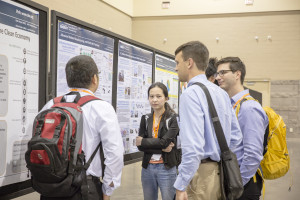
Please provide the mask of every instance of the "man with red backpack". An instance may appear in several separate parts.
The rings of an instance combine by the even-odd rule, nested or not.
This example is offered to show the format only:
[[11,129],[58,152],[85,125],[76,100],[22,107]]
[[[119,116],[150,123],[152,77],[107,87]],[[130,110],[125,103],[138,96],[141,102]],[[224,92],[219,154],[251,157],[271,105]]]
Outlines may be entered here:
[[244,89],[243,84],[246,72],[245,64],[237,57],[227,57],[221,59],[216,63],[217,71],[215,75],[220,87],[226,91],[231,99],[231,103],[237,114],[238,121],[243,135],[244,156],[240,168],[242,179],[244,186],[244,194],[237,200],[246,200],[248,199],[259,200],[263,184],[262,177],[257,172],[260,166],[260,163],[263,158],[264,144],[264,134],[269,122],[268,118],[262,107],[258,102],[253,100],[245,101],[247,98],[251,97],[248,89]]
[[[42,141],[37,144],[33,145],[29,142],[29,149],[27,155],[27,165],[32,174],[33,188],[41,193],[41,199],[86,199],[90,200],[97,199],[109,199],[115,189],[120,186],[123,163],[123,144],[116,113],[112,106],[108,103],[94,97],[94,93],[97,89],[99,84],[98,69],[95,62],[91,57],[83,55],[73,57],[69,60],[65,68],[67,83],[70,89],[69,93],[63,96],[49,101],[43,108],[40,113],[45,112],[46,120],[37,120],[37,125],[33,132],[41,135],[36,140]],[[69,152],[65,153],[70,160],[67,167],[67,173],[66,178],[72,175],[71,186],[79,185],[72,196],[65,194],[55,194],[59,189],[56,184],[64,183],[66,177],[60,182],[51,183],[50,177],[46,184],[35,175],[34,167],[39,164],[45,164],[41,161],[35,161],[35,158],[43,160],[47,159],[53,157],[53,163],[57,165],[56,154],[51,155],[51,148],[46,147],[52,138],[58,137],[57,147],[60,140],[65,141],[65,138],[56,133],[52,137],[50,133],[43,133],[49,124],[54,123],[57,118],[50,119],[54,109],[62,109],[69,115],[63,118],[72,118],[80,115],[82,127],[80,132],[80,126],[79,122],[75,123],[76,120],[70,120],[75,124],[70,124],[69,128],[65,125],[65,129],[59,130],[60,134],[67,129],[76,129],[76,133],[71,136],[69,141],[70,145],[66,147],[62,141],[61,155],[65,148],[71,149]],[[80,159],[79,155],[83,155],[83,151],[85,156],[84,162],[78,164]],[[73,153],[77,158],[77,164],[72,165]],[[102,152],[104,152],[105,162],[99,157]],[[46,151],[38,149],[37,145],[44,146]],[[47,194],[47,187],[53,189],[53,192]],[[64,123],[60,123],[55,129],[59,129]],[[80,173],[86,173],[86,176],[81,176]],[[53,171],[58,170],[54,166]],[[101,176],[103,181],[99,182]],[[30,161],[36,162],[33,165]],[[57,189],[52,188],[53,184]],[[44,124],[39,127],[39,123]],[[79,144],[74,144],[80,140]],[[103,150],[99,149],[102,145]],[[59,120],[63,120],[62,116]],[[79,135],[82,131],[82,136]],[[85,189],[85,194],[82,193]],[[73,147],[75,150],[71,151]],[[40,143],[46,143],[41,145]]]

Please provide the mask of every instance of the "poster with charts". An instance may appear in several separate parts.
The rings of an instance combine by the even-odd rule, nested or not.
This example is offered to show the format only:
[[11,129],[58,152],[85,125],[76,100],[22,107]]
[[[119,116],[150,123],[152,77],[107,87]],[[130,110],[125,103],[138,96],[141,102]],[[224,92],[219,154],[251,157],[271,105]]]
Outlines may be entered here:
[[175,112],[178,113],[178,93],[179,85],[177,72],[176,74],[175,70],[176,64],[175,60],[161,55],[156,54],[155,57],[155,82],[160,82],[166,85],[168,91],[169,97],[168,103]]
[[117,100],[117,109],[116,109],[123,139],[125,154],[137,152],[138,150],[135,144],[135,140],[138,135],[140,123],[140,120],[143,114],[149,113],[151,112],[151,108],[148,101],[148,96],[147,91],[149,87],[152,83],[152,63],[153,53],[139,47],[120,41],[118,45],[118,50],[119,58],[118,56]]
[[57,80],[56,84],[57,88],[57,96],[65,94],[70,90],[67,84],[65,71],[65,67],[68,61],[73,57],[79,55],[85,55],[89,56],[93,58],[98,68],[99,72],[99,86],[94,95],[110,103],[112,102],[112,83],[113,61],[114,39],[69,23],[62,21],[58,20],[58,27],[57,50]]
[[27,143],[32,135],[32,123],[38,111],[39,90],[39,12],[18,3],[6,0],[0,0],[0,139],[0,187],[29,179],[29,175],[27,170],[24,156],[27,149]]

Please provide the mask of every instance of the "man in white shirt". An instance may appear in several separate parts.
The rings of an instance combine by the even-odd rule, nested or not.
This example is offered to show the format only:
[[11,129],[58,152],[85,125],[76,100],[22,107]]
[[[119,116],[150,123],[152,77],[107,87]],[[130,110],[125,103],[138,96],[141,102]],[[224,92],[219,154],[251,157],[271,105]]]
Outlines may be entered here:
[[[105,160],[105,166],[104,177],[102,171],[100,155],[98,151],[90,165],[87,171],[88,190],[88,196],[89,200],[99,199],[108,200],[116,188],[120,186],[123,163],[123,153],[124,151],[122,139],[116,113],[113,107],[107,102],[100,100],[96,100],[87,103],[82,106],[83,120],[83,131],[82,148],[85,153],[86,159],[87,161],[89,159],[99,143],[102,142]],[[94,96],[94,93],[97,89],[99,84],[98,69],[93,59],[88,56],[81,55],[73,57],[69,60],[66,66],[66,79],[71,91],[79,92],[81,96],[92,95]],[[43,108],[42,110],[49,109],[53,104],[53,100],[50,100]],[[74,101],[75,95],[66,95],[66,101],[69,102]],[[100,182],[100,177],[103,177],[103,183]]]

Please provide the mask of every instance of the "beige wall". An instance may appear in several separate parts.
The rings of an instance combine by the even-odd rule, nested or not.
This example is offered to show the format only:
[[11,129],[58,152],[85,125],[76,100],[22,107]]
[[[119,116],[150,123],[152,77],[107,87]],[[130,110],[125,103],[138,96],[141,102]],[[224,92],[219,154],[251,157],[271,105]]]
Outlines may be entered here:
[[170,9],[162,9],[161,5],[163,1],[153,0],[133,0],[133,17],[150,16],[158,16],[191,15],[207,14],[236,13],[258,12],[281,11],[300,10],[300,0],[254,0],[254,5],[245,5],[245,0],[165,0],[170,2]]
[[132,30],[132,22],[131,17],[124,13],[101,1],[97,0],[32,0],[38,3],[47,7],[51,10],[55,10],[75,18],[111,31],[126,37],[131,38]]
[[[299,61],[300,51],[300,11],[287,11],[285,12],[251,13],[239,14],[205,15],[189,16],[167,17],[134,17],[132,27],[132,37],[133,39],[166,52],[173,54],[175,49],[182,43],[192,40],[199,40],[206,44],[212,57],[238,56],[245,62],[247,69],[246,79],[290,80],[295,80],[300,79],[300,65]],[[271,40],[267,40],[268,35],[272,36]],[[254,40],[255,36],[258,36],[258,40]],[[219,42],[216,41],[216,37],[219,37]],[[166,42],[162,41],[166,38]]]
[[102,0],[102,1],[107,3],[119,10],[125,13],[130,16],[133,16],[133,0],[120,0],[122,1],[118,0]]
[[245,79],[244,84],[246,87],[259,92],[262,93],[262,106],[270,106],[270,99],[271,93],[270,95],[271,89],[271,82],[267,80],[256,80],[258,79],[253,80],[249,79]]

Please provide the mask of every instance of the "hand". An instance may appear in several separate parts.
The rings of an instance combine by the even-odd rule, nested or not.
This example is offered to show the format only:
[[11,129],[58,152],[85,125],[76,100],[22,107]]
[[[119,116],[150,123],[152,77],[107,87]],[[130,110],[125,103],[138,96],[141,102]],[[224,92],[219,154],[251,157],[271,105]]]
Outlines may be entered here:
[[161,150],[165,152],[170,152],[174,146],[174,144],[172,141],[167,148]]
[[141,144],[143,137],[139,136],[137,136],[136,139],[136,146],[141,146]]
[[103,200],[110,200],[110,196],[108,196],[104,194],[103,195]]
[[188,200],[188,197],[186,191],[182,191],[176,190],[176,200]]

